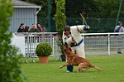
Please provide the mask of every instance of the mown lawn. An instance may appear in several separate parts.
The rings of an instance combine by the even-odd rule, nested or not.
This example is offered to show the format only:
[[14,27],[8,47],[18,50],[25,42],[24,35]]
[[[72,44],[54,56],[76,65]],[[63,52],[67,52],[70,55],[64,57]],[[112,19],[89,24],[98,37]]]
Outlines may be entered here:
[[94,69],[92,69],[92,68],[84,72],[80,73],[78,73],[76,72],[77,68],[78,67],[74,67],[74,72],[70,73],[66,72],[66,68],[59,69],[61,68],[58,67],[65,63],[66,62],[57,61],[53,58],[50,57],[49,59],[49,63],[47,64],[42,64],[38,63],[38,59],[36,57],[36,63],[30,63],[32,62],[26,63],[22,63],[21,65],[21,69],[26,76],[28,80],[28,82],[124,82],[124,55],[107,55],[105,56],[86,56],[86,58],[90,60],[92,64],[97,66],[103,69],[101,70],[103,71],[98,71]]

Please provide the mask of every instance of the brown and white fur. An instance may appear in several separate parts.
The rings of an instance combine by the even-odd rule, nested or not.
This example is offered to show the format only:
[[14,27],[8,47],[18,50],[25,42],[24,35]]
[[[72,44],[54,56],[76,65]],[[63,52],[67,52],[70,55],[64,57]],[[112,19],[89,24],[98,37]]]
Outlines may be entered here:
[[71,49],[68,45],[69,44],[65,44],[64,47],[64,52],[67,58],[65,59],[67,59],[67,63],[59,67],[62,68],[65,66],[71,65],[78,66],[78,68],[77,72],[85,71],[86,70],[90,68],[95,68],[97,70],[102,70],[96,66],[92,65],[89,60],[86,59],[78,56],[78,55],[73,53]]

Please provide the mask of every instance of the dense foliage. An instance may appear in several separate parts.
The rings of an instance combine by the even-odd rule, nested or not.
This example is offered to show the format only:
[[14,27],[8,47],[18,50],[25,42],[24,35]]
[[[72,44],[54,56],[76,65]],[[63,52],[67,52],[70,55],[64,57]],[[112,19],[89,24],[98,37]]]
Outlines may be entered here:
[[11,0],[0,0],[0,82],[23,82],[22,76],[20,75],[21,73],[19,66],[19,61],[21,56],[18,53],[18,57],[17,54],[18,49],[14,46],[10,45],[11,41],[12,33],[7,33],[8,28],[10,24],[9,21],[9,17],[11,17],[12,16],[13,6],[10,1]]

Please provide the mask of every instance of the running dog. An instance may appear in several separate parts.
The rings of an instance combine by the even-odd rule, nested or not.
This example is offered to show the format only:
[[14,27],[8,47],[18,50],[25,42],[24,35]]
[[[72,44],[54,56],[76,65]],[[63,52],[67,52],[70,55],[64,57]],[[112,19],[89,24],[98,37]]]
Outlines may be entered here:
[[78,66],[78,68],[77,72],[81,72],[86,70],[90,68],[95,68],[97,70],[102,70],[96,66],[92,65],[89,60],[86,59],[78,56],[78,55],[73,53],[71,49],[68,45],[69,44],[65,44],[64,47],[64,52],[67,58],[65,59],[67,59],[67,63],[59,67],[62,68],[65,66],[71,65]]

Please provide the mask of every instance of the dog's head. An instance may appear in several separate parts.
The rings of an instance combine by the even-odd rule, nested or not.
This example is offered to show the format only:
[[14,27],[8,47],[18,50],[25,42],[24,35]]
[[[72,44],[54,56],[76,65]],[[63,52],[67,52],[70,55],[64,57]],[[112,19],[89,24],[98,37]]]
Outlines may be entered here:
[[68,51],[72,51],[70,47],[66,42],[64,45],[64,52],[66,53]]

